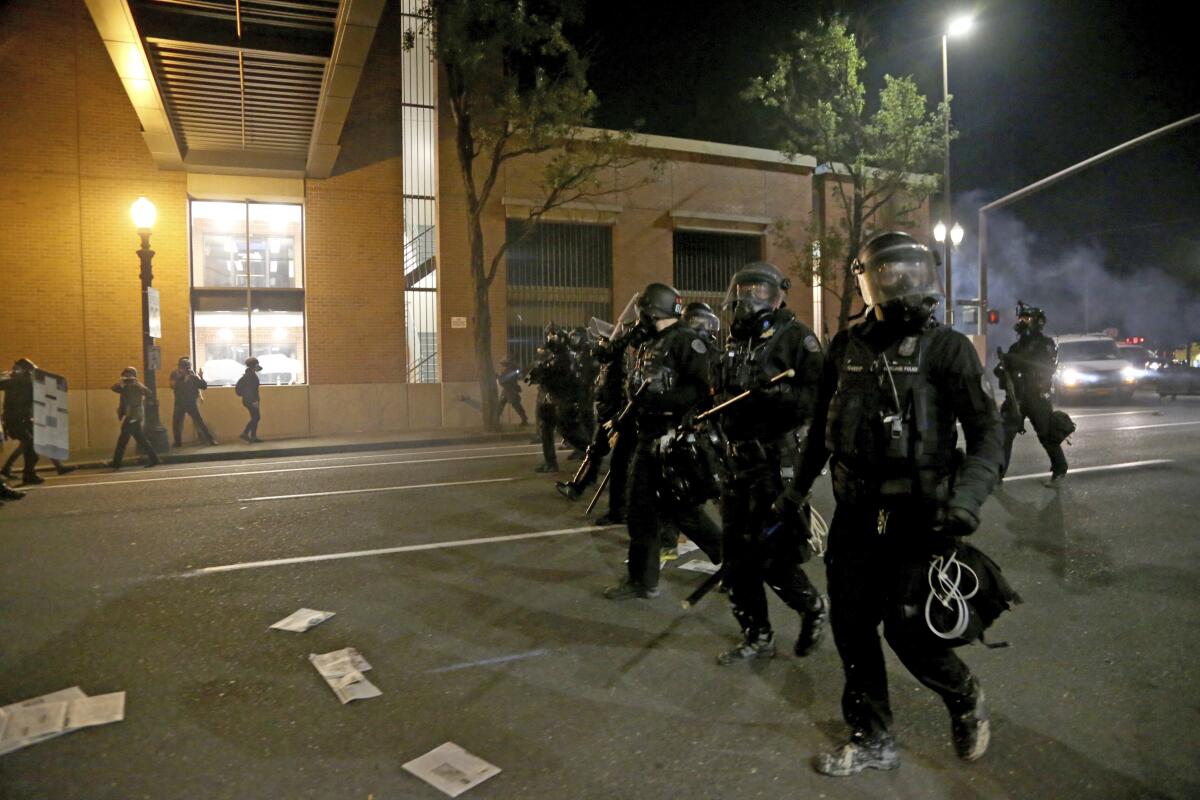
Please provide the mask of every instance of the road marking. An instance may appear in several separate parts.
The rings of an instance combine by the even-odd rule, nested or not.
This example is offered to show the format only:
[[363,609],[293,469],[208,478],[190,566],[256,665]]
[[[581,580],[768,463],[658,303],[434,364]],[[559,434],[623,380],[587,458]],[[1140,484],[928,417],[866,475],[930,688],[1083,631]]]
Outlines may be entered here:
[[505,477],[507,478],[485,479],[464,481],[394,486],[362,489],[329,491],[298,494],[239,498],[237,502],[252,502],[353,494],[381,492],[469,485],[515,481],[516,477]]
[[[1172,459],[1155,459],[1106,465],[1072,468],[1068,470],[1068,475],[1073,475],[1084,473],[1136,468],[1174,463]],[[1052,472],[1041,472],[1043,473],[1026,474],[1014,476],[1008,476],[1004,478],[1004,483],[1028,479],[1047,478],[1052,476]]]
[[52,483],[30,488],[40,491],[55,489],[77,488],[97,486],[125,485],[155,482],[205,479],[298,472],[415,464],[423,464],[486,459],[527,457],[539,453],[524,453],[502,454],[414,460],[404,460],[385,462],[373,462],[358,464],[334,465],[280,469],[245,471],[198,475],[169,476],[124,480],[98,481],[82,483]]
[[427,670],[428,673],[440,673],[460,670],[480,666],[487,666],[546,655],[551,651],[544,649],[539,649],[527,652],[454,664],[444,667]]
[[1178,422],[1149,424],[1145,425],[1117,427],[1113,429],[1118,431],[1135,430],[1154,428],[1179,426],[1196,425],[1200,424],[1200,420],[1196,421]]
[[385,548],[248,562],[195,569],[178,575],[181,577],[192,577],[210,574],[294,564],[336,560],[448,548],[558,536],[587,532],[599,532],[625,526],[620,525],[604,526],[589,525],[582,527],[497,536]]
[[1071,415],[1073,419],[1077,419],[1108,416],[1133,415],[1148,414],[1156,416],[1161,416],[1163,412],[1154,410],[1142,410],[1138,411],[1103,412]]

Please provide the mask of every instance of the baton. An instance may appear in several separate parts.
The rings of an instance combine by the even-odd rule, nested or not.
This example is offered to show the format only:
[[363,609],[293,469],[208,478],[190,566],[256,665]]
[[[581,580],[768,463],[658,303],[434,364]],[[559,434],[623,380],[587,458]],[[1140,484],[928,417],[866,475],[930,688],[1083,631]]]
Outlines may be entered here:
[[611,476],[611,469],[606,472],[597,489],[592,499],[589,503],[585,511],[585,516],[590,515],[600,496],[606,487]]
[[[723,410],[731,405],[740,401],[751,395],[753,390],[747,390],[698,415],[695,421],[700,421]],[[796,371],[790,368],[772,377],[766,385],[771,385],[786,378],[794,377]]]
[[685,610],[692,608],[718,584],[724,576],[725,567],[723,563],[721,567],[717,572],[710,575],[686,598],[681,603],[681,607]]

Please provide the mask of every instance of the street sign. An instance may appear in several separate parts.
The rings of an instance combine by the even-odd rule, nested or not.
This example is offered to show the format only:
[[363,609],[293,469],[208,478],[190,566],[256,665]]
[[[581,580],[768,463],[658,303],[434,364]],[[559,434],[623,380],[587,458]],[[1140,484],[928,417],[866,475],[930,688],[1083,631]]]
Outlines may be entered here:
[[146,369],[157,371],[161,369],[161,348],[157,345],[151,345],[147,347],[146,359]]
[[149,336],[156,339],[162,338],[160,296],[158,290],[152,287],[146,287],[148,314],[148,318]]

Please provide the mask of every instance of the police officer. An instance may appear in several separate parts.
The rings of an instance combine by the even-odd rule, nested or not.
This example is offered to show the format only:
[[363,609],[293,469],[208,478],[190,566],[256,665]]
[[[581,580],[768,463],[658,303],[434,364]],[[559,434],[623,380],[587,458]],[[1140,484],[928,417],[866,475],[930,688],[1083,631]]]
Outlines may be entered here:
[[1002,357],[994,372],[1004,387],[1010,378],[1015,391],[1011,397],[1008,391],[1001,410],[1005,430],[1003,476],[1007,470],[1011,459],[1012,445],[1017,434],[1023,431],[1025,418],[1029,419],[1051,462],[1051,486],[1060,483],[1066,476],[1068,466],[1062,446],[1051,436],[1051,415],[1053,410],[1050,400],[1051,387],[1057,360],[1057,349],[1054,340],[1042,333],[1047,318],[1042,310],[1019,301],[1016,310],[1017,323],[1013,326],[1019,338]]
[[198,409],[199,393],[209,387],[202,376],[193,371],[190,360],[187,356],[179,358],[177,369],[172,372],[169,377],[174,394],[173,428],[174,444],[176,448],[181,447],[182,430],[185,416],[190,416],[196,428],[197,434],[211,445],[216,445],[217,442],[205,424]]
[[[827,353],[814,420],[796,479],[797,492],[807,492],[830,457],[836,506],[825,556],[831,607],[831,627],[845,676],[841,710],[852,732],[848,743],[816,759],[816,770],[829,776],[849,776],[868,768],[893,769],[900,761],[890,729],[892,721],[884,660],[877,629],[882,622],[887,641],[906,668],[923,684],[939,694],[950,711],[953,743],[960,758],[971,761],[982,756],[988,745],[989,725],[979,684],[948,644],[925,629],[921,608],[896,601],[896,587],[925,580],[932,556],[949,552],[978,526],[980,507],[997,482],[1003,455],[1002,425],[977,355],[967,337],[930,319],[942,295],[936,257],[906,233],[890,232],[877,235],[864,244],[853,265],[862,295],[870,310],[867,320],[835,336]],[[966,436],[966,455],[957,450],[956,420]]]
[[521,401],[521,393],[520,382],[522,371],[512,358],[506,357],[500,362],[501,372],[497,374],[497,381],[500,392],[500,400],[496,417],[497,426],[503,411],[505,404],[509,405],[519,417],[521,427],[528,426],[527,415]]
[[719,338],[721,327],[721,319],[706,302],[692,301],[685,306],[682,315],[683,323],[698,333],[710,347],[716,361],[720,356],[720,345]]
[[638,348],[627,386],[627,394],[633,402],[633,416],[636,426],[636,444],[629,473],[627,523],[630,537],[627,577],[604,592],[605,597],[612,600],[657,597],[660,566],[660,540],[664,522],[671,522],[706,553],[713,562],[720,562],[720,530],[698,505],[686,505],[672,499],[665,486],[665,478],[656,442],[683,423],[686,417],[709,398],[710,353],[707,344],[690,328],[679,323],[683,308],[682,298],[674,288],[662,283],[650,283],[636,301],[639,321],[647,338]]
[[554,439],[556,430],[580,453],[588,446],[588,435],[583,429],[582,418],[578,407],[584,396],[578,360],[568,345],[566,334],[553,323],[547,326],[545,343],[538,353],[538,360],[530,371],[527,381],[538,386],[537,417],[543,452],[544,462],[534,470],[542,473],[558,471]]
[[[596,382],[600,366],[595,354],[595,341],[586,327],[578,325],[567,334],[567,343],[575,359],[579,377],[580,389],[578,404],[579,424],[582,428],[586,438],[590,440],[594,434],[596,426],[596,419],[594,406]],[[583,453],[579,451],[572,454],[572,458],[582,457]]]
[[[717,656],[719,665],[772,657],[776,653],[764,583],[800,616],[800,633],[793,649],[797,656],[806,656],[817,646],[827,615],[827,603],[800,567],[808,555],[807,524],[797,524],[802,506],[785,495],[784,468],[794,466],[799,429],[811,420],[822,366],[821,348],[815,334],[782,305],[790,283],[775,265],[765,262],[748,263],[732,277],[723,306],[733,315],[731,330],[715,379],[717,402],[751,391],[750,397],[729,406],[718,418],[728,444],[730,478],[722,493],[723,544],[726,563],[724,582],[743,636],[741,644]],[[772,378],[791,369],[793,376],[771,383]]]
[[128,366],[122,372],[120,381],[112,386],[111,390],[120,396],[117,414],[122,423],[112,462],[112,469],[120,469],[122,465],[125,449],[130,438],[134,438],[142,452],[148,457],[145,467],[152,467],[160,463],[159,457],[144,433],[143,426],[145,415],[144,406],[146,397],[150,396],[150,390],[138,380],[136,367]]
[[0,378],[0,389],[5,393],[1,420],[7,435],[17,441],[24,458],[23,484],[42,484],[45,480],[36,474],[38,455],[34,448],[34,431],[33,372],[38,368],[29,358],[19,358],[13,365],[11,372],[6,376]]

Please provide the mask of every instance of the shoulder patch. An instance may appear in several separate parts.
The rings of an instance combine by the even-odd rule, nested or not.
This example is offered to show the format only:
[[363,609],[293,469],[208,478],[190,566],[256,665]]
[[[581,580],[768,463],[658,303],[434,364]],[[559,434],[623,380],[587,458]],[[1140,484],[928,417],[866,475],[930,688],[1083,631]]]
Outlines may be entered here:
[[803,345],[806,350],[810,352],[820,352],[820,345],[814,334],[810,334],[805,336],[803,341]]
[[691,341],[691,348],[697,353],[701,355],[707,355],[708,349],[704,342],[699,338],[696,338]]

